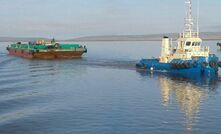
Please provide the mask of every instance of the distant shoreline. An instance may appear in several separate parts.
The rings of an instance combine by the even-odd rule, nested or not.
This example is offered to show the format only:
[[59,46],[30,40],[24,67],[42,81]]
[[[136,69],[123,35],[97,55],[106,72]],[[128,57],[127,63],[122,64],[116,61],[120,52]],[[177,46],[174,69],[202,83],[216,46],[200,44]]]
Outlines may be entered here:
[[[162,40],[160,40],[56,40],[59,42],[158,42]],[[16,40],[12,41],[14,40],[10,41],[0,41],[1,42],[28,42],[30,41]],[[221,39],[203,39],[203,41],[220,41],[221,43]],[[173,41],[176,41],[176,39],[173,39]]]
[[[59,39],[56,41],[67,42],[111,42],[120,41],[124,42],[129,41],[161,41],[162,37],[164,36],[168,36],[168,37],[173,39],[174,42],[178,37],[179,34],[175,33],[166,33],[164,34],[159,34],[141,35],[116,35],[98,36],[89,36],[77,38],[69,39],[65,40],[61,39],[59,41]],[[52,40],[48,38],[42,38],[34,37],[36,38],[24,37],[0,37],[0,42],[24,42],[40,40]],[[200,37],[205,41],[221,41],[221,31],[220,33],[210,32],[204,32],[200,34]]]
[[[152,42],[150,41],[157,42],[162,41],[160,40],[72,40],[70,41],[61,41],[64,42],[129,42],[127,41],[134,42],[140,42],[147,41],[148,43],[148,41]],[[204,41],[219,41],[220,40],[221,43],[221,39],[202,39]],[[178,39],[173,39],[173,41],[176,41]]]

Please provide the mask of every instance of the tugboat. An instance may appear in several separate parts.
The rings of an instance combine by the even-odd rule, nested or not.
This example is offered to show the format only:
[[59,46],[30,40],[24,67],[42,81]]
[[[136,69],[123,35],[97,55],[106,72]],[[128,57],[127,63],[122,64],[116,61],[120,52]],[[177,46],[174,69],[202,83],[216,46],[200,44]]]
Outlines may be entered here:
[[55,39],[50,40],[52,41],[47,41],[41,40],[33,42],[30,42],[26,44],[24,44],[20,42],[13,44],[9,45],[7,48],[8,51],[10,55],[12,55],[29,59],[62,59],[79,58],[83,55],[82,54],[87,52],[87,49],[85,45],[84,47],[78,44],[61,44],[55,41]]
[[198,74],[203,74],[214,75],[218,73],[218,68],[221,67],[221,62],[220,62],[218,57],[214,54],[210,54],[209,47],[203,47],[202,44],[202,40],[199,36],[199,32],[198,23],[197,26],[197,30],[194,30],[193,24],[192,11],[192,0],[186,0],[187,8],[187,15],[185,19],[185,30],[180,34],[178,39],[177,42],[177,46],[175,47],[172,46],[172,42],[167,36],[163,37],[162,42],[161,51],[161,55],[159,58],[147,59],[143,59],[139,61],[136,65],[137,68],[142,69],[146,69],[152,71],[165,71],[170,73],[187,74],[191,75]]

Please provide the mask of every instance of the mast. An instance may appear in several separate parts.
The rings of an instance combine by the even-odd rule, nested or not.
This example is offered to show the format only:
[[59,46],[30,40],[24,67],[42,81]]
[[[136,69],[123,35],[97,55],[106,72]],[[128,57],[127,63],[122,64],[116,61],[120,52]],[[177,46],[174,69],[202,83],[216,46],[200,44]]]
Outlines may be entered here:
[[200,5],[199,4],[199,0],[197,0],[197,37],[199,37],[199,12],[200,8],[199,10]]
[[193,24],[192,9],[192,0],[187,0],[185,1],[187,10],[186,11],[185,25],[184,36],[186,37],[190,37],[191,38],[193,34]]

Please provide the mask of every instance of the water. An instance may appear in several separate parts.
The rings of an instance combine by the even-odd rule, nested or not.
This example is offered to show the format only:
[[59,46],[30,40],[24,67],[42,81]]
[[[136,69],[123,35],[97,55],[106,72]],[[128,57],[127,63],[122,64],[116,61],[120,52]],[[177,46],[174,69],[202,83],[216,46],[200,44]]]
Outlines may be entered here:
[[[8,43],[1,43],[0,48],[0,133],[3,134],[104,134],[144,134],[148,133],[161,134],[183,134],[187,133],[194,134],[220,133],[221,129],[219,126],[221,122],[221,106],[220,108],[221,97],[220,93],[221,87],[221,82],[216,79],[194,79],[157,73],[151,74],[147,72],[137,71],[134,67],[135,63],[142,57],[158,56],[160,53],[160,42],[86,42],[88,52],[82,59],[72,60],[57,60],[53,61],[35,60],[29,60],[8,56],[5,48]],[[211,51],[221,57],[221,51],[217,50],[216,42],[203,42],[210,45]]]

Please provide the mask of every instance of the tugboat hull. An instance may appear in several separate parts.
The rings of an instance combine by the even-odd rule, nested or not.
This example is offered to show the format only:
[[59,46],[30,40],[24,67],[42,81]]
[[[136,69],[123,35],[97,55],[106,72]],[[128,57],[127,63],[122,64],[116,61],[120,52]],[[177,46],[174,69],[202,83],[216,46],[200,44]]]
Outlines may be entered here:
[[191,60],[174,60],[169,63],[162,63],[158,60],[160,59],[143,59],[135,66],[139,69],[144,69],[152,71],[163,71],[178,74],[192,75],[197,74],[214,75],[218,73],[218,68],[220,64],[219,60],[218,62],[218,57],[214,56],[212,56],[207,59],[202,57],[202,58]]

